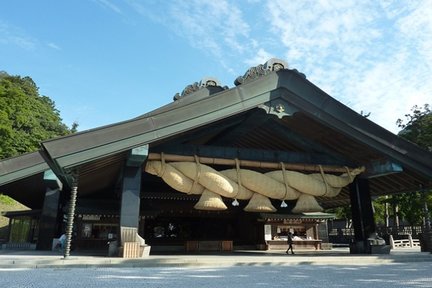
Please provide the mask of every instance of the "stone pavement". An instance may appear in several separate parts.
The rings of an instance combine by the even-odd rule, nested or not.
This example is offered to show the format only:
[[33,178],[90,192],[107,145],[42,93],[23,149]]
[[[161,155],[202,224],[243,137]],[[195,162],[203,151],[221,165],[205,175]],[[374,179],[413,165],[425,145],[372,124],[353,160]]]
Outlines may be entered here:
[[103,267],[191,267],[195,266],[204,267],[252,266],[275,265],[281,266],[294,265],[372,265],[421,262],[432,262],[432,254],[428,252],[422,252],[417,248],[405,248],[392,250],[390,254],[386,255],[350,255],[348,248],[335,248],[332,250],[323,250],[319,251],[305,250],[304,251],[298,250],[295,255],[286,255],[284,251],[235,251],[230,253],[160,255],[150,255],[149,257],[137,259],[127,259],[115,257],[93,256],[72,252],[70,257],[66,260],[59,252],[49,251],[22,251],[0,250],[0,268],[59,268],[66,267],[70,268]]

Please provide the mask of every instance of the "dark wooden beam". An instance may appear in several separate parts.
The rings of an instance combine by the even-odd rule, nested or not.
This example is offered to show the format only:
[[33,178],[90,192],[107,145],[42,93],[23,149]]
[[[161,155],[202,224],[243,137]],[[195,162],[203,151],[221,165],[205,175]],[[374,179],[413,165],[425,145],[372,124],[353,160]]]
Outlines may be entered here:
[[179,145],[184,145],[187,143],[193,143],[205,138],[210,138],[205,141],[206,143],[210,142],[214,139],[218,138],[223,131],[228,130],[241,124],[244,120],[246,116],[244,115],[237,115],[235,118],[225,119],[221,121],[207,125],[207,126],[186,132],[171,139],[167,142],[158,145],[158,149],[171,149],[168,147],[175,147]]
[[[325,147],[318,143],[309,140],[295,132],[282,125],[275,120],[269,128],[277,135],[281,138],[287,140],[285,141],[290,142],[297,146],[301,147],[307,151],[311,151],[312,153],[328,155],[326,156],[330,157],[335,159],[333,160],[347,163],[347,161],[343,155],[337,153]],[[356,165],[350,162],[351,166]]]
[[209,145],[220,146],[224,146],[225,143],[235,143],[236,139],[240,138],[249,133],[254,129],[259,126],[263,124],[271,118],[264,110],[260,109],[256,109],[248,112],[246,117],[241,123],[224,130],[221,134],[220,132],[216,138],[208,143]]
[[154,153],[161,153],[182,155],[186,156],[191,155],[196,155],[202,157],[222,158],[229,159],[236,159],[269,162],[299,163],[308,164],[334,165],[339,166],[349,166],[354,167],[349,163],[337,160],[324,154],[312,153],[305,153],[285,151],[278,151],[255,149],[238,148],[214,146],[194,145],[176,145],[178,146],[162,147],[156,147],[149,152]]

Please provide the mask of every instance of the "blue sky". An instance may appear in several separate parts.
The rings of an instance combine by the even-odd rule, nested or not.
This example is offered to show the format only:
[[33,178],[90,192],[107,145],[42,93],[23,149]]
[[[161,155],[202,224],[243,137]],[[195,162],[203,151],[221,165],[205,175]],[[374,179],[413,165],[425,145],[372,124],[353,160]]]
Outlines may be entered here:
[[233,87],[235,78],[244,74],[249,67],[261,64],[273,57],[279,58],[306,75],[309,80],[341,102],[358,112],[371,113],[369,119],[395,133],[399,130],[394,122],[408,113],[413,105],[432,104],[432,1],[373,1],[279,0],[219,1],[93,0],[66,1],[48,0],[28,1],[27,0],[1,1],[0,10],[0,69],[14,75],[31,76],[40,89],[40,93],[54,100],[65,123],[70,126],[74,121],[78,122],[80,131],[130,119],[171,102],[174,94],[183,90],[185,86],[209,76],[216,77],[224,85]]

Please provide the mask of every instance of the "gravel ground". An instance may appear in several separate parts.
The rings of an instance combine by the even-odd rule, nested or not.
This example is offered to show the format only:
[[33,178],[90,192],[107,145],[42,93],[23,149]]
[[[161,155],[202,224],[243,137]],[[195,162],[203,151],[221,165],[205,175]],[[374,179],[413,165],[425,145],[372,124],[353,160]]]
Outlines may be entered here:
[[251,266],[176,268],[55,268],[46,269],[4,268],[0,270],[0,287],[19,288],[41,287],[45,288],[76,287],[94,288],[117,287],[166,288],[175,287],[199,288],[206,287],[293,287],[352,287],[432,287],[432,262],[418,263],[390,264],[364,266],[360,265],[345,266],[337,265],[304,265],[282,266],[271,265]]

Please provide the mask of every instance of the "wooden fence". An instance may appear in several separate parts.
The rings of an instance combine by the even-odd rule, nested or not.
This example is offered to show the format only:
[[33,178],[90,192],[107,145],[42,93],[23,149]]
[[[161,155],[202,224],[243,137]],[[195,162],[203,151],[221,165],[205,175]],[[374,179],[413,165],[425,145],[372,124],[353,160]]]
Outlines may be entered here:
[[394,240],[391,234],[389,238],[390,245],[392,249],[401,248],[407,248],[420,247],[420,240],[418,239],[413,239],[411,235],[410,236],[409,234],[407,239],[402,239]]
[[[394,241],[399,240],[407,240],[409,235],[414,239],[418,239],[421,237],[421,233],[425,232],[425,227],[421,226],[394,226],[390,227],[378,226],[376,229],[377,234],[385,239],[389,245],[391,235]],[[329,226],[329,242],[339,244],[345,243],[347,244],[351,242],[354,238],[354,228],[337,228]]]
[[9,243],[2,244],[2,249],[15,250],[35,250],[36,246],[37,245],[32,243],[26,242],[7,242]]

